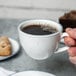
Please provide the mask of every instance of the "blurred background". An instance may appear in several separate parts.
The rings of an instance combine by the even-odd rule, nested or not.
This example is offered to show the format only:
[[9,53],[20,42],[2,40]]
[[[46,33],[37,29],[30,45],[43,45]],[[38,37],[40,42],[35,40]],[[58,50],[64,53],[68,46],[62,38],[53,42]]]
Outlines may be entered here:
[[58,21],[58,18],[66,12],[72,10],[76,10],[76,0],[0,0],[0,19],[6,18],[11,19],[9,18],[14,19],[26,19],[39,18],[50,19]]

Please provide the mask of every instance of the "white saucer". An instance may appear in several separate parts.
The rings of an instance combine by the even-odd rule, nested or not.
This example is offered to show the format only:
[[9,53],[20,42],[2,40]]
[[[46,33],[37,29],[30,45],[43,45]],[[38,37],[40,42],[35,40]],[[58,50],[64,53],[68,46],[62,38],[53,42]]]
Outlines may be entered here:
[[20,72],[13,75],[11,76],[57,76],[49,73],[38,71],[23,71],[25,72]]
[[13,39],[9,38],[10,42],[12,46],[12,54],[9,56],[0,56],[0,60],[3,60],[11,57],[16,54],[19,50],[19,46],[18,42]]

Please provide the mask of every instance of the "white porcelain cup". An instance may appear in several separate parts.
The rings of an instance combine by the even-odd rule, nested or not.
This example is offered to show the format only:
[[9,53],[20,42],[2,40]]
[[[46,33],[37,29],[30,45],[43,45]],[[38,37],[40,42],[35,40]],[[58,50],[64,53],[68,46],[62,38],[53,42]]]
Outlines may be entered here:
[[[34,59],[41,60],[45,59],[51,56],[52,54],[61,52],[67,49],[69,48],[67,47],[60,48],[57,52],[56,50],[58,49],[58,45],[61,39],[61,36],[63,28],[62,27],[60,24],[50,20],[39,20],[41,19],[37,20],[38,19],[34,20],[28,20],[21,23],[18,27],[19,36],[20,42],[22,46],[27,54],[28,55]],[[37,25],[35,24],[39,25],[38,24],[42,25],[46,25],[44,26],[48,25],[57,29],[58,31],[55,33],[47,35],[34,35],[26,33],[23,32],[22,29],[23,28],[30,25]],[[63,37],[67,34],[63,34],[63,35],[62,38]]]

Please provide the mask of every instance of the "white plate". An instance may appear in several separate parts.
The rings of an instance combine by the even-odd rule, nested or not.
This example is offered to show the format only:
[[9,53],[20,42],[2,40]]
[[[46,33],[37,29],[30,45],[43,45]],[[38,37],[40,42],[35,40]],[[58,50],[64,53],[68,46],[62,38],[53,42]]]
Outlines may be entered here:
[[18,42],[10,38],[9,39],[12,46],[12,54],[9,56],[0,56],[0,60],[3,60],[13,56],[14,55],[19,51],[19,46]]
[[11,76],[57,76],[49,73],[38,71],[23,71],[25,72],[20,72],[13,75]]

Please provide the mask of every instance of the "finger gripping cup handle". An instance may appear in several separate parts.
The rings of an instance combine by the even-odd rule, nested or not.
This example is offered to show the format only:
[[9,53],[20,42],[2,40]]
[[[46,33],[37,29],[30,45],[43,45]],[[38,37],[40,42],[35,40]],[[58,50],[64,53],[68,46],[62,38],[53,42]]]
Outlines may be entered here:
[[[68,46],[64,46],[64,47],[58,49],[55,53],[58,53],[63,52],[67,50],[68,50],[69,47]],[[70,36],[66,33],[63,33],[61,36],[61,42],[62,40],[65,36]]]

